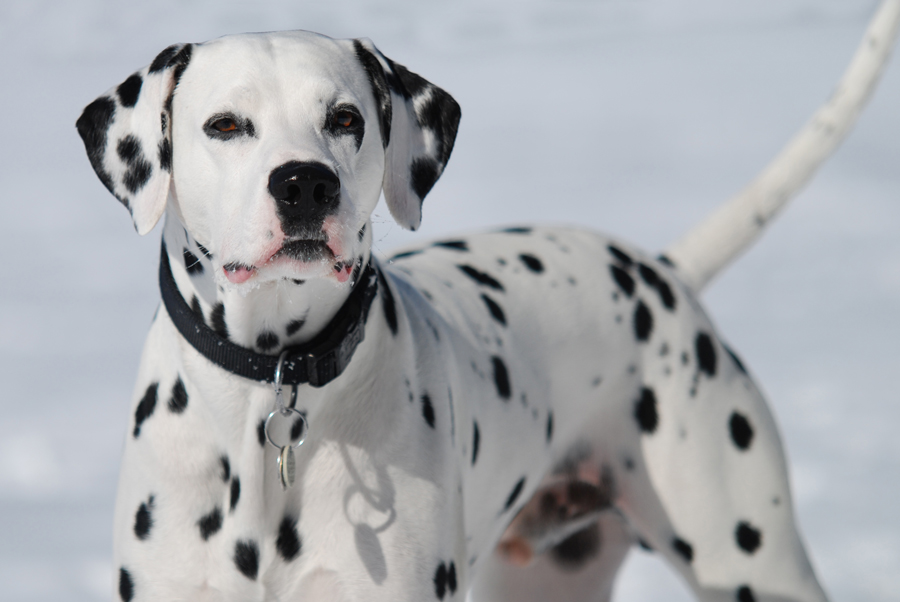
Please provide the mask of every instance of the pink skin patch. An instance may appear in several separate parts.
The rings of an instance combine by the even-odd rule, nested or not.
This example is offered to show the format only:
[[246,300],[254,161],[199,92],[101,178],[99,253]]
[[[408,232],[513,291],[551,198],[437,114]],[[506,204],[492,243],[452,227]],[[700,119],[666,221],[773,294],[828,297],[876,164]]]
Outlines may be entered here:
[[335,277],[339,283],[343,283],[348,281],[351,275],[352,271],[352,265],[348,264],[339,264],[335,266]]
[[223,271],[226,277],[231,283],[240,284],[245,282],[255,274],[256,270],[255,268],[249,268],[245,266],[240,266],[233,270],[223,267]]
[[343,259],[344,251],[341,238],[341,234],[344,228],[338,219],[333,216],[328,216],[323,223],[323,230],[327,236],[327,246],[332,252],[336,261],[340,261]]

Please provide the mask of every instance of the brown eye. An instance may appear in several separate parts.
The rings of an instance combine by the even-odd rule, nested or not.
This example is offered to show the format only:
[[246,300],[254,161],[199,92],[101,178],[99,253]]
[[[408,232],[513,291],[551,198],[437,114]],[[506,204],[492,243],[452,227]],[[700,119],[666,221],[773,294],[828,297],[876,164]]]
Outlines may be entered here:
[[340,111],[334,114],[333,120],[335,124],[345,128],[347,128],[354,124],[355,118],[353,114],[347,111]]
[[215,129],[221,132],[233,132],[237,130],[237,125],[232,119],[228,118],[221,118],[213,123],[212,126]]

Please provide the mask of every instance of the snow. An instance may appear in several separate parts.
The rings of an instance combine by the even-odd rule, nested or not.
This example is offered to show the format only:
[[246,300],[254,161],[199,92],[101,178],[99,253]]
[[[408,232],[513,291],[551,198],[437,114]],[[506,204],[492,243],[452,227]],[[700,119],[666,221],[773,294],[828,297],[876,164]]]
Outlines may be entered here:
[[[464,109],[460,136],[446,172],[425,203],[423,228],[413,235],[398,229],[383,206],[376,211],[377,251],[448,233],[534,220],[588,225],[660,250],[750,180],[830,92],[848,61],[876,4],[871,0],[612,0],[392,1],[362,2],[146,2],[5,0],[0,6],[0,113],[3,117],[0,151],[0,251],[8,267],[0,292],[0,588],[3,600],[111,600],[111,516],[119,457],[130,417],[129,402],[143,338],[159,299],[155,281],[159,231],[137,238],[126,213],[92,174],[73,124],[84,105],[140,67],[171,42],[203,40],[230,32],[304,28],[339,37],[369,36],[384,53],[453,93]],[[890,600],[900,593],[900,449],[897,374],[900,370],[900,169],[900,65],[894,62],[848,141],[754,249],[732,266],[705,296],[709,312],[770,396],[789,453],[800,521],[820,576],[835,600]],[[616,601],[690,600],[679,580],[653,556],[634,553],[617,585]]]

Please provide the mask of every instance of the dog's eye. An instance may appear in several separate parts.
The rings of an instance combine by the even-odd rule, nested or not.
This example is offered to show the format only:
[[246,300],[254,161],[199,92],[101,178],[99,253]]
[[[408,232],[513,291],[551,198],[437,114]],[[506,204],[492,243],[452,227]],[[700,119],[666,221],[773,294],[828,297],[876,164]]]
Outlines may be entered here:
[[232,119],[225,117],[218,120],[211,124],[211,127],[221,132],[233,132],[237,130],[237,125]]
[[219,113],[209,118],[203,126],[204,131],[209,138],[219,140],[225,141],[248,137],[252,138],[256,136],[254,125],[250,119],[230,113]]
[[347,111],[339,111],[334,114],[333,120],[335,124],[339,126],[344,128],[348,128],[355,124],[357,118],[353,114]]

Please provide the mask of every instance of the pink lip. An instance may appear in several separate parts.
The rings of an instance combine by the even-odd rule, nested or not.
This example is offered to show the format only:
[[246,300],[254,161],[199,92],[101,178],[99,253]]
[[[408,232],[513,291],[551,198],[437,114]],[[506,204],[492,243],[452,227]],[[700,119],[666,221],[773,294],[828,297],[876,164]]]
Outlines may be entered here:
[[230,270],[224,267],[223,266],[223,271],[226,277],[231,283],[238,284],[245,282],[253,276],[256,270],[246,266],[239,266]]
[[351,275],[353,269],[352,265],[348,264],[338,264],[337,268],[334,273],[335,277],[339,283],[343,283],[348,281]]

